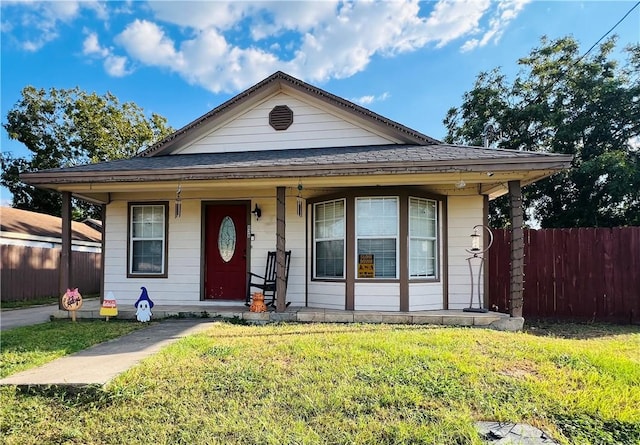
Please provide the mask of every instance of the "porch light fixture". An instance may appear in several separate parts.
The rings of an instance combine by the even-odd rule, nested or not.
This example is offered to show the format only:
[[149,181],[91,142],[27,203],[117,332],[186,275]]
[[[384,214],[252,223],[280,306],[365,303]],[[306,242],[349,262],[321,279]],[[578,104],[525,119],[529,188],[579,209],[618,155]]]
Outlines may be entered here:
[[259,220],[262,214],[262,212],[257,203],[256,203],[253,211],[250,212],[255,215],[257,221],[258,220]]
[[303,211],[302,213],[303,205],[303,199],[301,195],[301,191],[303,190],[303,186],[300,182],[297,187],[298,192],[297,197],[297,215],[302,218]]
[[[484,313],[489,311],[482,306],[481,278],[485,260],[483,255],[489,250],[493,243],[493,233],[487,226],[481,225],[477,225],[473,227],[473,232],[470,236],[471,240],[471,249],[464,249],[473,256],[467,258],[471,281],[470,304],[468,308],[464,308],[463,311],[468,312],[477,312]],[[474,278],[472,262],[477,259],[479,260],[478,267],[477,280],[478,306],[474,308]],[[481,246],[482,237],[481,232],[486,232],[489,237],[486,247]]]
[[181,217],[181,209],[182,205],[181,200],[181,185],[178,185],[177,192],[176,191],[175,210],[175,217],[176,219]]

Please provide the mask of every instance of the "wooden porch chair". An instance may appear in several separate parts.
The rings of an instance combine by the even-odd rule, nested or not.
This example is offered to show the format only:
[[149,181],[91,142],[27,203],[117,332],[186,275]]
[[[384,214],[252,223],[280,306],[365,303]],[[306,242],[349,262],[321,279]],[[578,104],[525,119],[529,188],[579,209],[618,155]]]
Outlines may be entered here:
[[[265,303],[274,307],[277,296],[276,293],[276,273],[277,267],[276,258],[277,252],[273,251],[269,251],[267,255],[267,259],[264,276],[262,276],[249,272],[248,276],[247,293],[245,305],[249,306],[251,302],[251,289],[254,288],[260,289],[264,295]],[[285,288],[287,284],[291,255],[291,251],[285,251]]]

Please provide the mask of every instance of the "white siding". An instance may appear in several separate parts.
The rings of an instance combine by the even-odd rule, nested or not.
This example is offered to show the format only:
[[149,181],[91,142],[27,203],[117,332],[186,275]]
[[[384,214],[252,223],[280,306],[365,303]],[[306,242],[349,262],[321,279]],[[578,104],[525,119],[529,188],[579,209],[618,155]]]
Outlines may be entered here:
[[427,283],[413,283],[409,282],[409,311],[434,310],[439,310],[443,309],[443,287],[441,282]]
[[354,289],[355,299],[354,310],[400,311],[399,283],[376,283],[373,279],[372,282],[357,282]]
[[146,287],[152,301],[156,304],[181,304],[195,303],[200,300],[200,251],[201,247],[200,216],[200,201],[184,201],[182,205],[182,217],[177,219],[173,218],[173,206],[169,206],[168,267],[168,278],[127,278],[127,202],[119,201],[107,206],[107,217],[105,231],[106,248],[105,253],[105,294],[112,291],[119,305],[133,305],[141,293],[140,286]]
[[[466,258],[472,256],[465,250],[470,248],[470,235],[474,226],[483,224],[483,197],[479,195],[459,197],[452,196],[448,197],[448,235],[449,309],[462,309],[469,306],[470,301],[471,281],[468,264]],[[474,264],[474,274],[478,273],[477,268]],[[474,299],[477,305],[477,294]],[[476,284],[474,292],[478,289]]]
[[[107,206],[107,221],[105,229],[105,293],[113,292],[120,305],[134,304],[140,294],[140,287],[145,285],[154,304],[194,304],[200,302],[201,292],[201,260],[202,256],[201,215],[202,201],[220,199],[216,195],[197,198],[188,197],[182,201],[182,217],[174,218],[173,209],[174,201],[170,201],[169,211],[168,264],[168,278],[127,278],[127,212],[128,206],[126,200],[118,200]],[[286,202],[286,249],[292,251],[287,294],[287,301],[296,306],[303,306],[305,302],[305,278],[304,219],[296,216],[296,197],[287,197]],[[262,275],[264,271],[267,251],[276,249],[276,205],[275,190],[270,191],[273,196],[269,197],[268,192],[263,190],[250,194],[254,196],[267,196],[251,202],[251,209],[258,203],[262,210],[262,216],[258,222],[251,214],[251,231],[256,236],[250,247],[251,271]],[[157,195],[151,196],[138,195],[134,199],[139,201],[160,199]],[[243,196],[232,196],[226,195],[228,199],[250,199]]]
[[[304,306],[305,302],[305,237],[304,217],[298,217],[296,213],[296,197],[286,197],[286,226],[285,230],[286,244],[285,248],[292,251],[291,258],[287,291],[287,302],[294,306]],[[257,221],[251,214],[251,230],[256,239],[251,243],[251,271],[260,275],[264,275],[267,252],[276,250],[276,200],[274,192],[273,197],[263,198],[252,201],[251,208],[257,203],[262,211],[262,217]],[[261,192],[258,196],[264,196],[265,192]]]
[[[399,142],[384,137],[310,104],[284,93],[279,93],[245,113],[228,122],[196,141],[180,150],[176,150],[174,154],[252,151],[261,150],[366,145],[378,145]],[[293,123],[287,130],[276,131],[269,125],[268,118],[270,112],[276,105],[286,105],[294,112]]]
[[345,308],[345,283],[309,281],[308,307],[329,309],[344,310]]

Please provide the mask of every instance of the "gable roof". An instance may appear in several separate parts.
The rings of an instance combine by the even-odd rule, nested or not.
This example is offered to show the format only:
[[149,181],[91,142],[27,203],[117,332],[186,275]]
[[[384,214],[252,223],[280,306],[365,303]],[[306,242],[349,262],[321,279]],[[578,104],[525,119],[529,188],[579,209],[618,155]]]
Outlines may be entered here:
[[[62,234],[62,222],[61,218],[50,215],[4,206],[0,208],[0,230],[3,232],[18,234],[52,238],[61,238]],[[100,232],[80,222],[72,222],[72,240],[81,241],[100,242],[102,237]]]
[[137,155],[143,157],[149,157],[167,154],[177,145],[204,126],[212,125],[217,120],[240,109],[244,109],[279,91],[295,91],[309,98],[321,101],[336,110],[345,112],[366,124],[375,126],[382,129],[407,144],[440,144],[437,140],[349,101],[293,77],[283,72],[279,71],[270,76],[188,124]]
[[[141,184],[148,183],[150,188],[156,190],[159,182],[177,181],[242,180],[272,184],[286,178],[317,178],[317,183],[332,181],[334,187],[340,182],[330,178],[345,177],[356,178],[362,184],[376,184],[381,175],[387,175],[388,184],[392,183],[391,177],[407,182],[423,183],[429,174],[428,181],[450,181],[452,174],[470,174],[470,179],[484,187],[481,191],[495,197],[504,192],[504,181],[519,180],[525,185],[571,167],[572,156],[568,155],[445,144],[279,71],[269,77],[187,125],[145,151],[130,159],[24,173],[20,176],[23,181],[42,188],[72,192],[76,196],[91,202],[109,203],[111,191],[139,189]],[[184,148],[194,144],[206,135],[216,132],[241,116],[246,116],[280,94],[288,95],[377,135],[384,135],[368,145],[353,145],[345,141],[342,146],[311,146],[302,141],[301,147],[280,145],[253,151],[238,143],[239,150],[227,150],[222,143],[222,150],[182,152]],[[261,137],[254,133],[255,127],[248,126],[243,136]],[[340,144],[341,138],[332,138],[322,142],[333,140]],[[354,183],[352,178],[341,183]],[[493,171],[503,173],[493,177]]]

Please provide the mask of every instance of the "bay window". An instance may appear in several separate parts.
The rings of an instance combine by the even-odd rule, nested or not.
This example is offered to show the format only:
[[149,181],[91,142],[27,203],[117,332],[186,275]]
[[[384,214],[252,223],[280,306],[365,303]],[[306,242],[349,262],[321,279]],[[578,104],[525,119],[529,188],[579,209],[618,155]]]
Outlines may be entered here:
[[410,192],[389,188],[389,195],[379,195],[380,189],[375,190],[376,195],[367,196],[366,190],[354,193],[348,193],[342,198],[313,203],[313,280],[400,280],[403,276],[413,281],[425,280],[432,281],[439,278],[439,209],[440,203],[437,199],[415,196]]

